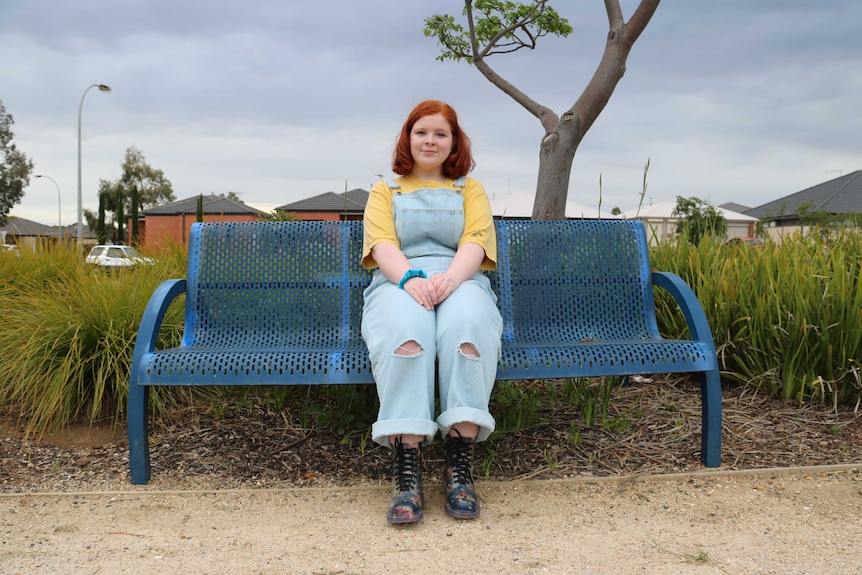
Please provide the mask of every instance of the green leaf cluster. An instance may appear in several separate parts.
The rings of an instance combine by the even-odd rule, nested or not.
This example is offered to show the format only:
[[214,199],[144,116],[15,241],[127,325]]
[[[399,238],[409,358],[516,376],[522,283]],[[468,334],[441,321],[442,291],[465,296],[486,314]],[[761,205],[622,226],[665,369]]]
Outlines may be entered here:
[[677,218],[677,233],[695,245],[699,244],[704,237],[710,236],[720,239],[725,237],[727,230],[727,221],[718,209],[699,198],[694,197],[690,198],[677,197],[677,204],[671,215]]
[[548,0],[538,0],[528,3],[521,3],[504,0],[467,0],[463,12],[474,32],[477,45],[477,54],[473,48],[470,30],[458,22],[453,15],[437,14],[425,19],[424,35],[437,39],[443,50],[436,60],[443,61],[448,60],[459,61],[463,59],[471,63],[479,56],[483,57],[491,54],[512,52],[524,48],[534,49],[538,38],[551,34],[563,37],[568,36],[573,30],[570,24],[548,5]]
[[14,119],[12,115],[7,113],[2,101],[0,101],[0,226],[5,225],[7,216],[12,207],[20,201],[24,194],[24,190],[29,184],[29,177],[33,169],[33,163],[26,155],[19,151],[13,141],[14,137],[12,130]]
[[100,203],[98,216],[87,212],[88,223],[92,229],[101,229],[102,213],[112,213],[114,225],[122,229],[127,214],[135,214],[140,210],[161,205],[175,201],[172,184],[162,170],[154,168],[147,162],[143,153],[133,146],[126,149],[120,177],[114,180],[100,179],[99,194]]

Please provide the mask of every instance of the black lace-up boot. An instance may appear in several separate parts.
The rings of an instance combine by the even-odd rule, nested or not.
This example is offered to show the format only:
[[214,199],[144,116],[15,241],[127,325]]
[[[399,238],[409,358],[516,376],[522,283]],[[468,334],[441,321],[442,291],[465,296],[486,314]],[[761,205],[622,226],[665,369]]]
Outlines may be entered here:
[[445,462],[444,483],[446,494],[445,510],[448,515],[460,519],[472,519],[478,517],[480,513],[479,499],[475,491],[472,471],[474,448],[475,443],[473,439],[462,437],[458,430],[452,430],[458,435],[446,437],[445,446]]
[[396,438],[393,445],[393,470],[394,482],[390,505],[387,515],[387,521],[391,523],[411,523],[419,521],[423,518],[424,497],[421,472],[421,452],[419,447],[406,447],[400,440]]

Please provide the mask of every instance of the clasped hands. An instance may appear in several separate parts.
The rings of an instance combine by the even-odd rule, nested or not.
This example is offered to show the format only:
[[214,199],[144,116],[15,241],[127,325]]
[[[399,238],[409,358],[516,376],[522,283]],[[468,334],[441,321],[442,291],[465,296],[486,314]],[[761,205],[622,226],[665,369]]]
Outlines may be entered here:
[[427,310],[433,310],[435,306],[442,302],[457,289],[458,285],[452,278],[445,273],[437,273],[428,278],[415,277],[410,279],[404,283],[403,288],[417,303],[421,305]]

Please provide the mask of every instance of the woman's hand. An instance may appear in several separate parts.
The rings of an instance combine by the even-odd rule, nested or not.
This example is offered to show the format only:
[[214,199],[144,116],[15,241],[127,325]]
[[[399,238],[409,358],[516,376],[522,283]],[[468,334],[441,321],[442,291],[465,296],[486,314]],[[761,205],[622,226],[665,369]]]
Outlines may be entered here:
[[473,243],[464,243],[458,249],[446,272],[433,275],[430,281],[434,285],[436,299],[435,305],[442,302],[458,289],[461,284],[473,277],[480,267],[485,255],[484,249],[481,245]]
[[[479,244],[465,243],[460,246],[446,272],[436,274],[429,279],[414,277],[405,282],[402,287],[417,303],[429,311],[447,298],[465,281],[471,278],[478,270],[485,254],[484,250]],[[412,266],[397,246],[388,242],[381,242],[372,247],[371,254],[384,276],[391,282],[398,285],[404,275]]]
[[430,278],[430,282],[433,286],[435,291],[435,305],[441,303],[455,291],[460,284],[446,273],[439,273],[434,275]]
[[420,277],[414,277],[403,283],[403,288],[417,303],[421,305],[427,310],[433,310],[438,301],[436,288],[432,280],[427,279]]

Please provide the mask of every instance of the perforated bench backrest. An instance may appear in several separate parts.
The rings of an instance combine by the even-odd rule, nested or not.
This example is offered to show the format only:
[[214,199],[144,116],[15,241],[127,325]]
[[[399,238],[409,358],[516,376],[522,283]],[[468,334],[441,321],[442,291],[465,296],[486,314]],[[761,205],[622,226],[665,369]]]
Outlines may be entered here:
[[190,236],[185,345],[232,348],[274,349],[284,347],[343,349],[362,344],[359,328],[362,306],[362,293],[372,276],[361,267],[362,222],[334,222],[308,221],[303,222],[243,222],[193,224]]
[[[362,346],[360,327],[363,291],[372,275],[361,267],[362,222],[306,222],[194,223],[190,237],[185,344],[200,347],[272,349],[291,347],[338,350]],[[500,268],[490,276],[504,318],[504,341],[534,344],[658,338],[644,227],[637,221],[602,220],[534,221],[508,220],[496,222]]]
[[601,220],[530,221],[509,220],[497,223],[499,262],[509,261],[490,277],[499,297],[504,323],[503,341],[533,344],[652,339],[659,337],[654,315],[654,304],[645,231],[640,221]]

